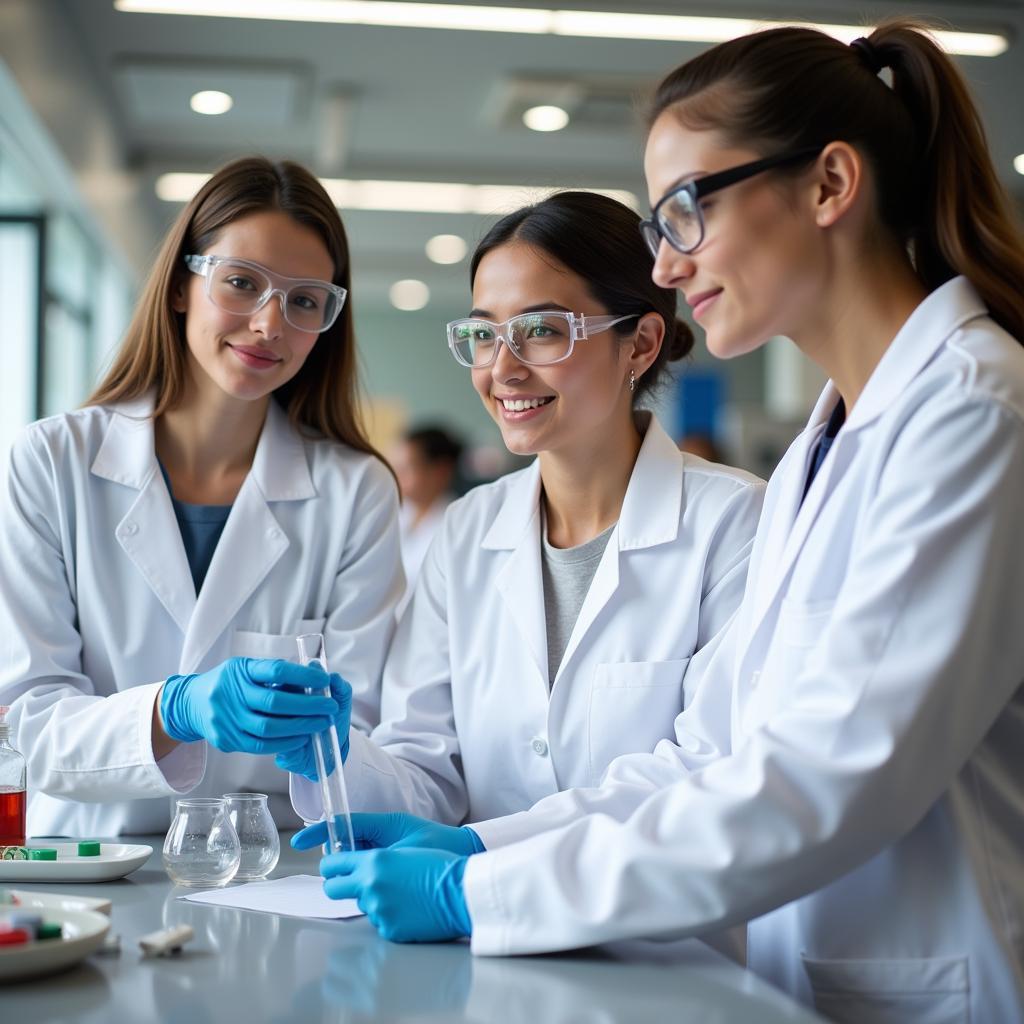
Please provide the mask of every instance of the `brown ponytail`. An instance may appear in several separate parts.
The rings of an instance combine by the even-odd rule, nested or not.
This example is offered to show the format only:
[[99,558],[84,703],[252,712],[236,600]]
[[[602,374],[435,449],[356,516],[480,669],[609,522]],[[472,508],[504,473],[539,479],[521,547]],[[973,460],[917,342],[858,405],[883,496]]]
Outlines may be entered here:
[[[690,128],[719,130],[731,143],[753,145],[767,154],[817,148],[840,139],[859,146],[875,173],[879,219],[910,251],[917,274],[930,292],[957,274],[967,277],[983,298],[993,319],[1024,345],[1024,242],[991,160],[981,121],[961,72],[919,24],[909,19],[891,19],[880,24],[863,45],[850,47],[813,29],[780,28],[745,36],[714,47],[669,74],[658,87],[649,114],[649,124],[669,108]],[[879,67],[891,69],[891,89],[876,72]]]

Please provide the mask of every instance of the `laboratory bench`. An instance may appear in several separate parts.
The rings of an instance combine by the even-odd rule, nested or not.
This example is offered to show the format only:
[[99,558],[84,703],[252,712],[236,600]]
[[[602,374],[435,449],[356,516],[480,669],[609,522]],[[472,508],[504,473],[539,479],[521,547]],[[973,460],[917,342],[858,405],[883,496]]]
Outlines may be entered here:
[[[112,899],[112,933],[121,937],[120,955],[94,955],[68,972],[0,986],[2,1020],[86,1024],[133,1024],[140,1021],[204,1024],[231,1022],[368,1022],[372,1021],[477,1022],[481,1024],[659,1024],[694,1021],[703,1024],[810,1024],[821,1019],[695,939],[677,943],[624,943],[568,954],[506,958],[473,958],[466,943],[399,945],[381,940],[365,918],[331,921],[291,918],[182,901],[161,865],[162,835],[118,840],[151,844],[155,852],[145,865],[122,880],[98,884],[18,884],[22,888]],[[141,960],[138,937],[177,924],[190,924],[196,936],[180,954]],[[282,858],[271,877],[317,872],[317,853],[293,851],[282,834]]]

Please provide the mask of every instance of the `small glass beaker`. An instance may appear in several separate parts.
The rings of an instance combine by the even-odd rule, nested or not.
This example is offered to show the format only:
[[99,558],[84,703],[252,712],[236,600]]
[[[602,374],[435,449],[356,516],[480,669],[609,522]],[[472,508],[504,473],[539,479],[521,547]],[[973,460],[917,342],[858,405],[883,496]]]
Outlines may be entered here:
[[218,887],[227,884],[238,871],[241,855],[239,840],[227,812],[224,799],[218,798],[184,798],[177,801],[176,814],[163,844],[163,863],[172,881],[176,884],[188,887]]
[[223,796],[229,818],[238,837],[241,853],[240,864],[234,880],[255,880],[264,878],[275,868],[280,856],[280,841],[277,829],[268,807],[268,795],[259,793],[228,793]]

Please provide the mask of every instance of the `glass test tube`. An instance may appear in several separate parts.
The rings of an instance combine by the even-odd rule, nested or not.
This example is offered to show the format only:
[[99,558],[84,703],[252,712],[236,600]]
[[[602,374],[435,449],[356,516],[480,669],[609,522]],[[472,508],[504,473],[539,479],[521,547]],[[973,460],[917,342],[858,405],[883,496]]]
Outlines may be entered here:
[[[329,853],[355,849],[350,809],[343,772],[343,766],[337,730],[333,722],[325,732],[314,734],[312,738],[314,754],[329,839]],[[307,665],[316,662],[327,672],[323,634],[305,634],[297,637],[300,664]],[[330,752],[333,756],[334,770],[329,775],[326,769],[328,760],[325,744],[329,744]],[[340,835],[338,817],[344,816],[345,836]],[[329,685],[322,690],[324,696],[332,696]],[[312,687],[307,692],[316,692]],[[347,847],[343,839],[347,837]]]

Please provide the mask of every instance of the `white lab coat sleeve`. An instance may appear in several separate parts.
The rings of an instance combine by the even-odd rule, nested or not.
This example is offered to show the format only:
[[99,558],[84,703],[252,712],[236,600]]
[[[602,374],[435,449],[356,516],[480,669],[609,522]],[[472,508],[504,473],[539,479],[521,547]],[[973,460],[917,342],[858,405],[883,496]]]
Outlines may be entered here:
[[380,720],[381,674],[395,626],[395,608],[404,590],[404,576],[401,568],[397,489],[393,478],[384,464],[374,457],[366,462],[367,471],[360,482],[349,519],[349,531],[342,560],[337,569],[330,596],[324,634],[329,667],[343,676],[353,688],[352,723],[361,733],[369,733]]
[[18,437],[11,450],[0,512],[0,703],[11,704],[12,741],[27,759],[29,787],[36,792],[86,802],[105,802],[183,794],[196,786],[205,771],[205,744],[192,744],[156,762],[151,741],[153,707],[162,679],[104,696],[96,694],[94,684],[82,671],[81,639],[76,627],[74,582],[64,554],[74,542],[74,525],[59,501],[56,469],[39,437],[30,427]]
[[[452,824],[459,824],[466,815],[468,804],[452,702],[448,638],[446,578],[449,548],[444,529],[439,530],[428,550],[412,600],[401,619],[385,666],[380,724],[367,738],[354,729],[350,733],[350,751],[345,763],[345,778],[353,811],[401,811]],[[323,814],[317,785],[293,775],[291,787],[292,801],[296,811],[305,821],[318,820]]]
[[[758,481],[741,485],[733,496],[723,505],[720,517],[705,547],[706,557],[699,614],[698,633],[695,656],[710,645],[709,655],[715,652],[714,640],[724,632],[742,602],[750,557],[764,500],[766,485]],[[687,688],[686,703],[689,703],[708,658],[697,657],[697,672],[688,667],[686,683]]]
[[1024,679],[1024,634],[1019,622],[1019,598],[1024,589],[1024,560],[1016,556],[1024,510],[1024,431],[1019,415],[993,400],[933,400],[904,426],[877,478],[879,485],[862,512],[854,550],[827,624],[771,717],[726,756],[649,797],[625,823],[598,813],[525,842],[470,858],[463,881],[478,955],[545,952],[640,935],[685,937],[751,919],[826,885],[865,861],[912,829],[947,788]]
[[563,790],[546,798],[527,811],[471,825],[488,850],[524,840],[529,836],[561,827],[589,813],[601,813],[621,821],[630,815],[651,793],[728,752],[729,746],[731,671],[735,649],[727,638],[743,596],[749,561],[765,492],[763,482],[742,484],[724,506],[707,542],[697,639],[698,646],[688,663],[684,683],[684,707],[674,723],[674,742],[662,741],[653,751],[621,755],[610,764],[599,787]]

